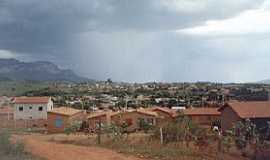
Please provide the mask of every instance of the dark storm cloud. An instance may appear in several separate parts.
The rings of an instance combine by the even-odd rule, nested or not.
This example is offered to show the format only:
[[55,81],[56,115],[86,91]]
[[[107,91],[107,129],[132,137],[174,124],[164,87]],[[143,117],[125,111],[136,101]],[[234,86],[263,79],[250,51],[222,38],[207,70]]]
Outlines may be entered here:
[[[197,72],[193,74],[189,73],[190,69],[194,62],[198,62],[204,65],[205,61],[204,57],[208,55],[212,57],[221,57],[212,54],[211,47],[207,48],[207,43],[203,40],[173,33],[176,30],[183,28],[191,27],[202,24],[207,20],[222,19],[234,16],[245,10],[252,9],[259,7],[263,1],[245,0],[241,0],[237,1],[233,0],[220,1],[212,0],[72,0],[0,0],[0,50],[7,55],[11,53],[19,58],[26,60],[50,60],[65,67],[69,67],[92,78],[102,79],[109,77],[119,80],[137,81],[154,80],[189,80],[196,79]],[[214,74],[213,76],[208,79],[214,79]],[[182,76],[178,76],[181,71]],[[200,53],[204,50],[204,54]],[[176,67],[178,71],[174,70]]]
[[1,0],[0,7],[0,48],[3,48],[20,52],[33,52],[37,54],[40,52],[50,54],[51,49],[63,48],[70,39],[73,34],[84,32],[90,30],[106,31],[111,32],[115,30],[130,30],[128,29],[154,31],[158,29],[175,29],[190,25],[194,25],[208,19],[223,18],[238,13],[243,9],[257,7],[250,1],[242,1],[230,3],[222,2],[217,2],[201,4],[198,0],[198,7],[204,5],[203,9],[198,9],[195,1],[193,5],[187,4],[187,7],[194,7],[190,11],[171,9],[176,4],[167,5],[163,5],[163,1],[151,0],[99,0],[80,0],[76,1],[64,0],[49,0],[45,1],[27,0]]

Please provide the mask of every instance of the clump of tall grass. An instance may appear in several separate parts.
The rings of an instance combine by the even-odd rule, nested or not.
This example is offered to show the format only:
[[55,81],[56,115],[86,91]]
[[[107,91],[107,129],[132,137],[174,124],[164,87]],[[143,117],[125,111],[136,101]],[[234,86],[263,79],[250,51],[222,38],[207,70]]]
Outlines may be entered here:
[[11,155],[20,155],[24,153],[24,144],[20,142],[11,142],[11,133],[9,131],[5,130],[0,130],[0,154]]

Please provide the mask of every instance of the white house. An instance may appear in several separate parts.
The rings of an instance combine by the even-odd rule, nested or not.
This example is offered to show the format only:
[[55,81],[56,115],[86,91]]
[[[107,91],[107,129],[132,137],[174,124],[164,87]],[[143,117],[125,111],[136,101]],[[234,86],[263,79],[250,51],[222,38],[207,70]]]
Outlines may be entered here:
[[14,101],[14,119],[17,120],[29,120],[33,119],[34,120],[47,119],[47,111],[49,111],[53,110],[53,103],[51,99],[51,97],[16,97]]

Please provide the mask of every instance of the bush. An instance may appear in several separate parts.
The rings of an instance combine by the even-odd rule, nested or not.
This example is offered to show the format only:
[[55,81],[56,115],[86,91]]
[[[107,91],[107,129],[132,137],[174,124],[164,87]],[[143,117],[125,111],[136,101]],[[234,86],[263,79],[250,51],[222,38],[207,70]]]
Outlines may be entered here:
[[1,154],[5,154],[20,155],[24,153],[24,144],[20,142],[11,143],[10,141],[11,137],[11,134],[7,131],[0,131],[0,150]]
[[250,120],[245,120],[247,121],[243,122],[240,121],[235,124],[234,129],[235,141],[238,148],[241,149],[245,148],[248,143],[252,141],[251,140],[257,136],[255,130],[256,132],[256,128],[255,124],[251,123]]
[[140,119],[139,122],[139,128],[145,132],[146,133],[148,133],[149,130],[153,129],[153,125],[147,122],[143,119]]
[[256,132],[256,125],[252,123],[248,118],[247,120],[243,121],[245,122],[240,121],[235,124],[234,127],[233,131],[234,135],[235,143],[237,148],[242,151],[242,154],[245,155],[245,150],[248,144],[250,144],[255,140],[256,140],[258,136]]
[[[174,142],[178,142],[180,141],[185,142],[183,141],[187,142],[187,146],[189,146],[189,142],[193,141],[191,140],[196,140],[198,135],[201,134],[202,129],[201,129],[194,123],[193,123],[191,119],[183,115],[184,116],[181,116],[175,121],[165,126],[162,131],[163,133],[163,138],[165,143]],[[156,129],[154,137],[159,138],[160,138],[160,134],[159,129]]]
[[73,123],[64,129],[64,132],[68,135],[74,133],[75,133],[80,130],[80,129],[82,125],[81,124],[83,123],[79,122],[75,122]]
[[7,131],[0,131],[0,151],[5,153],[8,154],[9,154],[10,151],[11,153],[11,149],[12,145],[10,144],[10,140],[9,142],[11,136],[10,135]]
[[106,125],[102,127],[102,131],[106,134],[113,138],[113,140],[118,140],[122,138],[123,131],[122,131],[121,127],[118,126],[114,124],[109,124],[111,125]]

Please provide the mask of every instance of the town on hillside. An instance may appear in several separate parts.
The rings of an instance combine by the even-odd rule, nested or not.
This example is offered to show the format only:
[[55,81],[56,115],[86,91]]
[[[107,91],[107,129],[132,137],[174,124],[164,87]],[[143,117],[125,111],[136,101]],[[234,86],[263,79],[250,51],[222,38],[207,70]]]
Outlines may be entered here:
[[0,0],[0,160],[270,160],[270,30],[270,0]]
[[[210,140],[217,143],[217,151],[224,152],[229,152],[231,147],[240,148],[239,155],[252,156],[259,155],[260,150],[250,151],[249,143],[254,144],[257,137],[259,144],[265,146],[270,138],[270,112],[269,85],[261,84],[223,84],[203,82],[191,83],[150,83],[142,84],[118,83],[112,82],[110,79],[104,82],[88,83],[64,83],[56,82],[51,84],[48,88],[27,92],[19,96],[2,96],[0,99],[0,128],[31,133],[38,133],[43,135],[74,134],[75,133],[97,138],[98,144],[103,142],[102,135],[111,134],[122,139],[124,134],[132,135],[141,133],[153,137],[161,144],[184,141],[188,147],[189,143],[200,148],[203,147],[211,146]],[[234,143],[233,136],[237,136]]]

